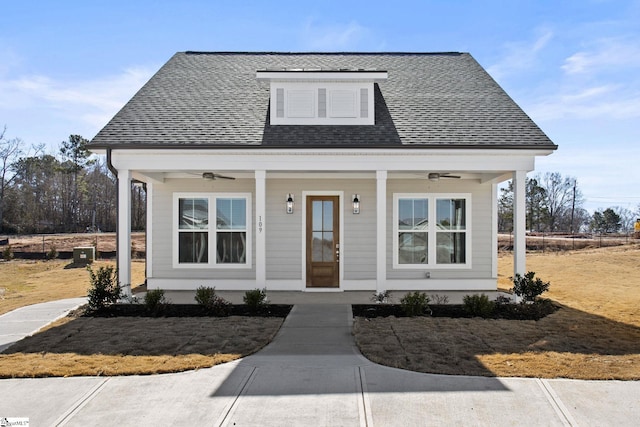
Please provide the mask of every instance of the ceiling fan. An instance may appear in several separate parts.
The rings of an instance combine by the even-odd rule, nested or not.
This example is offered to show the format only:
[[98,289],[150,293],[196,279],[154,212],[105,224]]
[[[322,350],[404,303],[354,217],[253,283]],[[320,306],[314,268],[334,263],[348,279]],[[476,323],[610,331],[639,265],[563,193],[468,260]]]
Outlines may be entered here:
[[212,172],[205,172],[203,173],[202,174],[202,178],[206,180],[226,179],[229,180],[235,180],[235,178],[233,177],[223,175]]
[[431,181],[437,181],[441,178],[446,178],[459,179],[462,177],[458,175],[451,175],[447,173],[439,173],[433,172],[428,174],[428,179]]

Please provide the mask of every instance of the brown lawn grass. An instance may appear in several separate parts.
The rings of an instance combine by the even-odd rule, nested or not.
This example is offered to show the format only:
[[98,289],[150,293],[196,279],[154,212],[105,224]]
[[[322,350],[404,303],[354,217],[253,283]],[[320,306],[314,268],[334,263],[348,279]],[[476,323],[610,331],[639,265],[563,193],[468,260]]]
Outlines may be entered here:
[[[495,376],[516,376],[550,378],[609,379],[640,380],[640,257],[640,245],[570,252],[529,254],[526,268],[552,284],[547,296],[564,306],[559,311],[539,321],[521,321],[433,318],[400,318],[356,319],[354,329],[358,346],[369,359],[382,364],[422,372],[452,374]],[[510,289],[513,265],[511,254],[501,254],[499,261],[500,287]]]
[[[87,296],[89,285],[89,274],[85,268],[67,268],[71,265],[69,260],[37,261],[14,260],[0,262],[0,288],[4,289],[4,297],[0,297],[0,315],[21,307],[38,303],[61,299]],[[137,284],[144,282],[144,262],[135,260],[132,264],[132,283]],[[116,265],[111,261],[96,261],[91,268],[95,269],[107,265]]]

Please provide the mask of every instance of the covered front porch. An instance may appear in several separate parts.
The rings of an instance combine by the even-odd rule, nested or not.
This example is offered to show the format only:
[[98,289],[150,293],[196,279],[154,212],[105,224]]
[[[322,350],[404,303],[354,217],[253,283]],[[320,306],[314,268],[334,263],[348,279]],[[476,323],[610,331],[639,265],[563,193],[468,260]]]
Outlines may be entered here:
[[[244,290],[267,287],[268,291],[346,294],[363,292],[369,299],[373,291],[391,290],[458,291],[489,291],[497,289],[497,184],[508,179],[514,179],[514,273],[525,274],[525,184],[527,171],[533,170],[536,152],[521,150],[514,151],[460,150],[416,150],[410,155],[392,150],[323,150],[277,151],[238,150],[221,152],[213,150],[158,150],[154,152],[130,150],[113,151],[109,157],[118,174],[118,263],[119,281],[130,294],[131,260],[130,222],[131,210],[130,186],[133,180],[145,182],[147,191],[147,281],[149,288],[160,288],[170,291],[193,291],[199,286],[215,286],[218,291]],[[473,198],[473,242],[465,266],[420,266],[406,269],[395,257],[396,198],[406,195],[423,194],[468,194],[469,207]],[[171,251],[175,251],[175,218],[170,215],[177,195],[191,193],[247,194],[248,214],[245,238],[249,244],[246,265],[241,268],[189,268],[178,264]],[[335,268],[339,286],[308,287],[307,243],[305,232],[309,218],[308,202],[315,196],[334,196],[337,201],[336,234],[340,237],[339,258]],[[211,170],[236,180],[208,182],[203,175]],[[439,177],[431,180],[430,171],[438,171]],[[357,196],[359,204],[356,215],[354,201]]]

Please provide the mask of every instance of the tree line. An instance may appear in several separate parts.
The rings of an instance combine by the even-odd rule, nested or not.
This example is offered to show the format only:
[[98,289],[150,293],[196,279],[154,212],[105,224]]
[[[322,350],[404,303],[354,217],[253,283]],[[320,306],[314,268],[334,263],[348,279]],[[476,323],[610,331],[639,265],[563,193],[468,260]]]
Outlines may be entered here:
[[[542,175],[538,174],[527,178],[525,187],[526,219],[526,229],[532,232],[555,232],[572,233],[590,232],[599,234],[612,233],[628,233],[633,231],[636,218],[640,218],[640,204],[635,211],[617,206],[596,210],[592,215],[583,207],[585,200],[576,178],[568,176],[564,176],[557,172],[549,172]],[[513,230],[513,181],[508,181],[506,188],[501,188],[501,192],[498,202],[498,228],[500,232],[509,232]]]
[[[117,194],[116,179],[107,166],[104,156],[93,156],[86,147],[88,140],[79,135],[70,135],[69,139],[60,143],[58,152],[54,154],[45,153],[42,146],[28,146],[19,138],[7,139],[5,127],[0,134],[0,233],[10,234],[115,231],[117,214]],[[145,195],[143,187],[134,185],[132,189],[132,229],[142,231],[145,227]]]
[[[5,126],[0,133],[0,233],[45,233],[99,231],[116,231],[117,197],[116,179],[109,169],[103,156],[91,155],[86,146],[89,141],[79,135],[70,135],[69,139],[60,143],[58,152],[54,154],[45,153],[42,146],[27,146],[20,138],[7,139]],[[555,172],[528,177],[526,181],[526,226],[528,231],[577,233],[582,232],[607,233],[632,232],[636,218],[640,218],[640,204],[635,212],[618,206],[598,210],[591,214],[583,207],[585,200],[575,178]],[[513,231],[513,184],[511,180],[502,188],[498,203],[498,229],[502,232]],[[133,185],[131,190],[132,210],[132,230],[141,230],[145,228],[146,195],[142,186]]]

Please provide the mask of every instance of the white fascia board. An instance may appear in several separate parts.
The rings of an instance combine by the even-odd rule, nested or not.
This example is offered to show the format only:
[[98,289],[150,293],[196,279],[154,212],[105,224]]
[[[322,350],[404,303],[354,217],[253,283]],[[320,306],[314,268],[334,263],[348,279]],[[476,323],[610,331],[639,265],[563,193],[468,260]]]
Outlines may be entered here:
[[259,81],[282,82],[309,81],[369,81],[382,82],[388,78],[388,73],[385,71],[348,71],[344,72],[336,71],[315,72],[309,71],[256,71],[256,77]]
[[308,172],[345,171],[362,172],[379,170],[415,172],[434,171],[504,172],[517,170],[532,171],[535,166],[535,157],[550,154],[551,150],[451,150],[387,149],[365,150],[361,149],[323,150],[306,150],[214,149],[170,149],[128,150],[112,151],[112,163],[116,169],[127,169],[146,173],[178,171],[242,171],[263,170],[277,172],[292,172],[301,171]]

